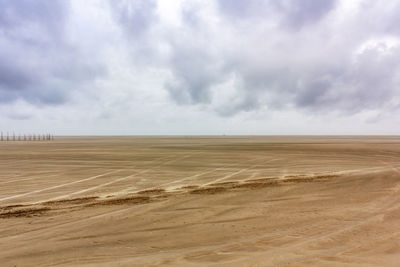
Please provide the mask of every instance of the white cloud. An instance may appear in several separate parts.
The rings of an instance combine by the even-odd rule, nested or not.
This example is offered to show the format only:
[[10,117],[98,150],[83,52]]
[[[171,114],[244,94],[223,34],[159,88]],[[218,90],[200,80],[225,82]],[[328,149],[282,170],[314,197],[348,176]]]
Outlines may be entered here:
[[397,13],[400,9],[400,1],[385,2],[357,1],[330,1],[324,2],[306,1],[301,7],[297,1],[288,0],[281,2],[255,0],[247,1],[160,1],[71,1],[71,6],[52,4],[50,10],[59,11],[60,20],[49,14],[37,16],[27,6],[0,1],[0,5],[11,6],[15,11],[13,17],[0,16],[0,70],[4,75],[0,79],[0,128],[11,128],[23,132],[37,131],[46,128],[59,134],[344,134],[364,134],[393,133],[399,129],[398,122],[400,99],[399,87],[400,83],[400,48]]

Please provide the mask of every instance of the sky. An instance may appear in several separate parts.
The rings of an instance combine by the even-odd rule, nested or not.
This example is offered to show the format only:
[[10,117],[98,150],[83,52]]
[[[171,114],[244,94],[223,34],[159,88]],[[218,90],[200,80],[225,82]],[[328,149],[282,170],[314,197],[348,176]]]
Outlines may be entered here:
[[192,0],[14,0],[0,0],[0,130],[24,134],[49,132],[59,135],[292,135],[356,134],[367,135],[400,133],[400,15],[400,0]]

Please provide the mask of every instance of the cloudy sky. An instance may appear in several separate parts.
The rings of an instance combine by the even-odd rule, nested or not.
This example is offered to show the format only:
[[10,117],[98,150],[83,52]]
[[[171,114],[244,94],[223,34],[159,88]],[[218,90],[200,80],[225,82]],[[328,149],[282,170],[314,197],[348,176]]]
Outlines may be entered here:
[[108,0],[0,0],[0,130],[21,133],[50,132],[67,135],[114,134],[377,134],[400,134],[400,1],[374,0],[220,0]]

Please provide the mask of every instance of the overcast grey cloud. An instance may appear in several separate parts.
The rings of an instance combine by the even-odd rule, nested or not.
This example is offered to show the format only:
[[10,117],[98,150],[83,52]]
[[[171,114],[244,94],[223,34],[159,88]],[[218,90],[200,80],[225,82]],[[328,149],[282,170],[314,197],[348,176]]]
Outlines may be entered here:
[[[320,1],[228,0],[202,1],[198,0],[164,1],[125,0],[121,1],[92,0],[88,1],[0,0],[0,113],[0,124],[14,125],[23,130],[34,125],[50,125],[58,131],[68,133],[111,133],[115,134],[172,133],[275,133],[394,133],[400,114],[400,19],[400,1],[334,0]],[[311,129],[310,123],[328,132]]]
[[139,0],[135,1],[109,1],[110,8],[112,9],[115,17],[118,22],[123,26],[126,31],[129,38],[135,39],[139,37],[147,31],[152,25],[153,21],[157,19],[155,12],[157,6],[155,0]]
[[301,1],[293,0],[285,0],[279,1],[271,0],[267,1],[255,0],[244,1],[236,0],[218,0],[219,11],[224,15],[229,16],[231,20],[252,19],[264,20],[273,17],[276,23],[291,29],[297,30],[310,23],[316,22],[320,19],[335,7],[336,0],[328,0],[324,1],[308,0]]
[[42,0],[36,1],[24,0],[16,1],[0,1],[0,102],[14,101],[19,98],[38,105],[55,104],[60,104],[66,101],[71,90],[80,86],[82,82],[92,79],[98,74],[104,74],[104,68],[89,61],[79,47],[69,42],[66,33],[70,6],[68,1],[50,1]]

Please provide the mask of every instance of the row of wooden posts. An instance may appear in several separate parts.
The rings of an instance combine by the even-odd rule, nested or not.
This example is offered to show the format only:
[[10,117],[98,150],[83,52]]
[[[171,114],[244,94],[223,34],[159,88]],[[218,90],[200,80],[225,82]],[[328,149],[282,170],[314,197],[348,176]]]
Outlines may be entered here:
[[0,135],[0,141],[53,141],[54,139],[54,135],[50,134],[31,134],[17,135],[14,133],[11,135],[8,134],[10,133],[3,134],[3,132],[1,132]]

